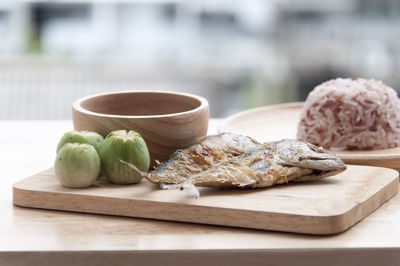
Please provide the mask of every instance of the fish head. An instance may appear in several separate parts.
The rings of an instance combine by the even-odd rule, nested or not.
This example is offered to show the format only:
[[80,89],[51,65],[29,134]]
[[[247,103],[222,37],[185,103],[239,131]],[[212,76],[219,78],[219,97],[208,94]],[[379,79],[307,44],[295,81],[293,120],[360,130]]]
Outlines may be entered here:
[[278,142],[276,146],[276,153],[283,164],[305,168],[323,171],[334,171],[341,172],[345,170],[346,166],[344,162],[337,156],[328,152],[321,147],[319,147],[307,142],[300,141],[293,139],[284,139]]

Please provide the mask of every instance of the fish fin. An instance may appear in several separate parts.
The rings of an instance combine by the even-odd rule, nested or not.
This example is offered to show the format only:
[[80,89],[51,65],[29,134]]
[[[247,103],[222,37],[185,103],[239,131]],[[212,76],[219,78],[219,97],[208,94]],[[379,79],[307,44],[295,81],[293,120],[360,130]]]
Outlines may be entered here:
[[164,190],[168,190],[177,189],[182,187],[182,184],[160,184],[160,188]]
[[237,187],[242,188],[250,187],[251,186],[257,183],[258,182],[242,182],[238,184]]
[[163,189],[169,190],[173,189],[177,189],[186,190],[190,196],[191,195],[194,199],[198,199],[200,196],[200,194],[197,188],[191,183],[182,183],[178,184],[160,184],[160,188]]
[[188,193],[195,199],[198,199],[200,196],[200,194],[197,188],[192,184],[188,184],[186,188]]

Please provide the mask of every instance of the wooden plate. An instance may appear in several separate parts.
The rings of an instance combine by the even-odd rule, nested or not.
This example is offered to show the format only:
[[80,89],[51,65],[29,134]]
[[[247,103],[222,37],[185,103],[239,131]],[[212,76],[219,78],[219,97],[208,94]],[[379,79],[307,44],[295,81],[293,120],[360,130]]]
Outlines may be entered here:
[[[300,117],[300,113],[304,103],[298,102],[296,103],[282,104],[263,107],[248,110],[238,113],[223,120],[218,129],[218,133],[225,132],[230,132],[249,136],[261,142],[279,140],[283,138],[296,138],[297,126]],[[400,147],[391,149],[360,151],[352,151],[348,150],[340,151],[332,151],[349,164],[355,164],[376,166],[387,167],[400,170]]]

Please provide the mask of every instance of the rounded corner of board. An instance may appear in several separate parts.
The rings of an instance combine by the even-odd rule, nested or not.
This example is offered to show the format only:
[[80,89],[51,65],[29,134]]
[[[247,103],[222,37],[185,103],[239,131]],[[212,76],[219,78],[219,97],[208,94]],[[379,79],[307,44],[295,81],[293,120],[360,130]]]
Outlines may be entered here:
[[23,181],[19,181],[12,186],[12,190],[13,204],[17,206],[25,207],[24,200],[26,192],[29,191],[29,190],[22,187],[20,183]]
[[348,215],[350,211],[343,211],[345,212],[337,213],[333,213],[329,215],[318,217],[321,220],[318,222],[319,228],[315,227],[311,230],[315,231],[311,234],[324,235],[333,235],[338,234],[344,232],[350,228],[351,228],[353,224],[349,221],[348,216]]
[[26,207],[25,206],[18,193],[18,191],[14,190],[13,190],[13,205],[22,207]]
[[21,181],[17,181],[19,182],[14,183],[12,187],[13,195],[17,194],[21,191],[25,190],[26,189],[22,188],[20,182],[21,184]]

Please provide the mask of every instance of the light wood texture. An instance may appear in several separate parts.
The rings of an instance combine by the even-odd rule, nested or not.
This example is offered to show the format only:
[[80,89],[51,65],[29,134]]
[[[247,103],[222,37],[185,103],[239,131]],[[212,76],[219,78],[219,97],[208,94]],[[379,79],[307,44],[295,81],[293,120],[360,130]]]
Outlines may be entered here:
[[[319,265],[363,265],[398,265],[400,258],[400,192],[367,217],[343,233],[326,236],[318,236],[236,228],[135,218],[80,213],[18,207],[12,204],[12,185],[22,179],[52,166],[55,158],[55,149],[59,140],[64,132],[72,129],[72,121],[0,121],[0,145],[4,152],[0,153],[0,240],[0,265],[95,265],[99,266],[120,265],[237,265],[306,265],[310,266]],[[211,118],[208,134],[216,134],[217,120]]]
[[143,265],[150,266],[157,265],[162,266],[191,265],[196,266],[247,265],[260,265],[311,266],[338,266],[364,266],[373,265],[398,266],[399,254],[396,249],[368,249],[368,253],[365,249],[346,249],[320,249],[316,250],[312,249],[305,249],[295,250],[291,249],[283,250],[266,250],[262,249],[252,250],[224,250],[170,251],[166,252],[160,251],[138,251],[134,252],[130,251],[110,251],[106,253],[104,251],[68,252],[53,252],[40,255],[34,252],[12,253],[5,254],[8,258],[8,265],[58,265],[56,266],[85,265],[107,266],[130,265]]
[[398,192],[399,184],[399,173],[392,169],[363,166],[349,166],[346,171],[338,175],[318,181],[288,184],[265,189],[249,189],[223,190],[207,188],[200,188],[201,198],[196,200],[191,198],[185,193],[179,190],[161,190],[156,186],[145,181],[137,185],[127,186],[112,185],[102,180],[98,180],[93,187],[82,189],[71,189],[62,187],[55,176],[53,168],[15,183],[13,193],[14,204],[25,207],[29,207],[137,217],[231,226],[312,234],[332,234],[344,231],[354,224],[368,215]]
[[177,149],[186,147],[196,142],[198,138],[206,135],[207,131],[209,115],[209,108],[207,100],[202,97],[189,94],[170,92],[144,91],[130,91],[126,92],[119,92],[94,95],[77,100],[73,105],[73,122],[75,130],[85,130],[94,131],[104,136],[114,130],[123,129],[134,130],[140,133],[145,140],[148,146],[151,158],[152,165],[155,165],[155,160],[164,161]]
[[[250,136],[261,142],[279,140],[283,138],[296,138],[297,126],[300,119],[300,112],[304,103],[290,103],[288,104],[281,104],[257,108],[244,111],[227,118],[219,125],[218,132],[231,132]],[[348,150],[338,151],[332,151],[345,161],[346,163],[351,164],[367,165],[384,167],[388,167],[400,171],[400,147],[395,148],[378,150],[364,150],[352,151]]]

